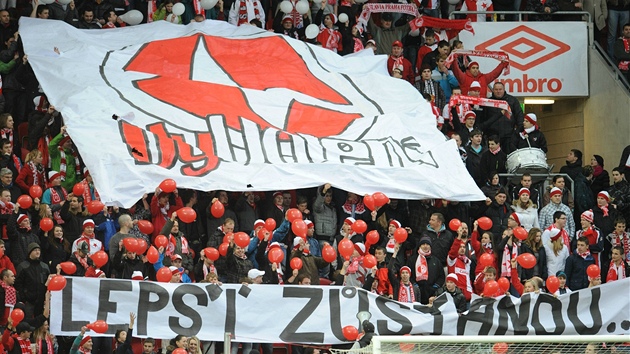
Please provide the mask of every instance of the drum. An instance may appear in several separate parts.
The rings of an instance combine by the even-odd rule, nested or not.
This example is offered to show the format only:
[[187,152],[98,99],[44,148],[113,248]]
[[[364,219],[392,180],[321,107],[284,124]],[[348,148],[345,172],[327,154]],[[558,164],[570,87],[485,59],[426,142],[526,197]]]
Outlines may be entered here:
[[[549,174],[549,167],[546,161],[546,155],[541,149],[535,148],[523,148],[515,151],[508,155],[507,160],[507,167],[508,173],[525,174],[523,173],[538,174]],[[533,177],[532,179],[534,183],[545,178],[544,177]],[[515,178],[518,183],[520,177]]]

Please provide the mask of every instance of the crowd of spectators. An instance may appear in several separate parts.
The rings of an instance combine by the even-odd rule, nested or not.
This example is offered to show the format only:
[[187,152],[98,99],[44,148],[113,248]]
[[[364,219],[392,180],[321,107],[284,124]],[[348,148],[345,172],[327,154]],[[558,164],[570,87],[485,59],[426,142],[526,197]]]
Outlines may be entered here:
[[[53,274],[63,274],[59,263],[70,261],[78,267],[75,276],[155,280],[157,270],[169,266],[173,282],[193,282],[322,285],[327,284],[355,286],[395,300],[429,305],[444,291],[452,295],[459,313],[466,310],[473,293],[483,295],[485,282],[505,277],[510,283],[508,293],[517,297],[527,292],[543,292],[546,277],[556,275],[562,283],[557,295],[624,278],[630,270],[630,238],[626,220],[630,220],[630,187],[626,181],[629,147],[623,152],[619,166],[612,169],[612,184],[602,157],[594,154],[585,167],[581,150],[571,150],[562,168],[547,187],[523,173],[518,184],[508,183],[498,175],[507,172],[506,159],[511,152],[530,147],[547,152],[547,141],[538,127],[536,114],[524,114],[517,99],[506,92],[499,79],[489,88],[508,64],[503,61],[485,74],[469,57],[459,56],[449,70],[445,64],[450,53],[464,48],[462,42],[444,37],[444,31],[426,29],[422,35],[410,33],[409,15],[386,13],[368,21],[369,34],[354,24],[361,5],[350,1],[313,3],[313,23],[323,24],[316,42],[343,55],[369,47],[378,54],[389,54],[388,69],[391,75],[407,80],[433,105],[438,129],[457,142],[462,162],[487,199],[480,202],[461,202],[442,200],[393,200],[371,211],[360,196],[327,184],[311,189],[265,192],[196,191],[183,189],[168,193],[157,188],[128,209],[109,207],[91,214],[85,205],[100,198],[92,179],[64,126],[63,117],[39,90],[37,80],[22,49],[15,17],[20,15],[65,21],[83,29],[110,28],[125,25],[116,15],[116,8],[141,9],[147,15],[148,2],[138,0],[128,3],[99,0],[42,5],[30,4],[19,1],[16,8],[0,11],[2,98],[0,121],[0,286],[0,299],[6,310],[0,313],[4,349],[11,353],[24,353],[27,343],[37,345],[37,353],[112,352],[128,353],[134,318],[131,314],[129,332],[117,334],[115,343],[99,337],[55,338],[48,333],[48,309],[47,282]],[[222,1],[202,16],[188,10],[181,17],[171,16],[173,2],[169,0],[157,5],[150,18],[181,23],[209,18],[264,25],[264,15],[279,4],[262,2],[260,11],[247,11],[250,0],[242,0],[238,11],[234,2]],[[267,18],[277,32],[304,40],[310,16],[278,13]],[[160,259],[152,264],[145,255],[124,249],[124,238],[134,237],[153,243],[158,235],[167,235],[168,245],[158,249]],[[340,256],[328,263],[321,255],[325,245],[337,246],[344,238],[353,242],[355,251],[348,260]],[[466,103],[448,105],[452,96],[462,95],[505,101],[510,110]],[[299,209],[309,230],[305,238],[295,236],[286,214],[291,207]],[[179,336],[163,347],[171,351],[184,346],[193,354],[202,344],[198,339]],[[614,54],[627,66],[630,25],[625,25]],[[417,3],[421,12],[431,15],[445,14],[440,0]],[[193,223],[182,223],[177,214],[184,206],[193,208],[199,217]],[[44,191],[30,206],[20,205],[20,196],[30,194],[34,185]],[[536,267],[524,269],[515,260],[523,252],[535,255]],[[227,242],[226,254],[215,261],[205,256],[205,247],[219,248]],[[9,316],[11,308],[23,308],[27,318],[15,328]],[[241,231],[251,236],[249,247],[235,246],[232,234]],[[90,256],[101,250],[108,252],[109,261],[97,268]],[[281,262],[271,263],[266,254],[276,246],[286,255]],[[622,12],[628,13],[628,3],[620,0],[611,11],[624,23]],[[137,226],[140,220],[151,221],[155,231],[144,235]],[[590,278],[585,272],[589,264],[598,264],[602,275]],[[226,211],[217,219],[209,209],[218,200]],[[380,241],[366,247],[366,231],[376,231]],[[55,224],[51,231],[40,230],[40,219],[51,218]],[[356,220],[364,220],[369,229],[361,234],[352,230]],[[521,225],[529,234],[523,242],[514,236],[514,230]],[[477,220],[485,216],[492,220],[492,228],[483,231]],[[393,234],[404,227],[409,237],[400,244]],[[150,353],[159,346],[152,339],[144,342],[144,353]],[[363,260],[370,253],[378,260],[372,268],[364,267]],[[299,270],[288,267],[292,258],[301,258],[303,266]],[[493,258],[490,266],[482,266],[478,259],[486,253]],[[554,12],[556,0],[548,0],[541,12]],[[266,232],[265,219],[275,220],[276,229]],[[447,229],[453,219],[463,222],[456,230]],[[346,14],[349,20],[339,24],[337,14]],[[273,348],[263,345],[262,352],[269,354]],[[244,351],[252,344],[242,343]]]

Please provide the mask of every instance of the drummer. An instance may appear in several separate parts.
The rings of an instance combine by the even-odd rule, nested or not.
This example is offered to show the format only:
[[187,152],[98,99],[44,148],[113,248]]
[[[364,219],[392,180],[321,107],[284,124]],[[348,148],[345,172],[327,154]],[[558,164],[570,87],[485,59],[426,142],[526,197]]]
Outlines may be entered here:
[[530,113],[525,115],[523,124],[524,130],[522,131],[515,131],[511,140],[511,151],[516,151],[517,149],[530,148],[537,148],[542,150],[546,155],[547,151],[547,143],[543,133],[539,129],[536,114]]

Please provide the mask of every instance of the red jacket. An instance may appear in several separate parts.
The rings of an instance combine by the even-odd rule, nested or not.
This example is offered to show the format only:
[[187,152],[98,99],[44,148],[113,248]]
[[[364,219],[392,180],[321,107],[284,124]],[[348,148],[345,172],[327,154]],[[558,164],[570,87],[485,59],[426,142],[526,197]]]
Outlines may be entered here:
[[[152,243],[155,238],[159,234],[166,223],[166,217],[162,213],[158,204],[158,196],[156,195],[152,198],[150,206],[150,210],[152,217],[152,222],[154,227],[154,231],[152,237]],[[184,206],[181,198],[178,195],[175,199],[175,205],[170,205],[169,209],[166,213],[168,218],[170,218],[173,212],[179,210]]]
[[481,86],[480,97],[487,98],[488,96],[488,84],[499,77],[502,71],[508,64],[508,62],[501,62],[496,68],[489,73],[485,74],[481,73],[476,77],[472,76],[472,75],[468,69],[464,74],[461,70],[458,65],[452,65],[451,69],[458,82],[460,83],[460,87],[463,93],[467,95],[471,84],[475,81],[479,82]]
[[34,181],[36,175],[38,180],[37,184],[44,190],[46,189],[46,181],[45,176],[43,172],[38,172],[34,173],[32,167],[30,163],[25,163],[21,170],[20,170],[15,182],[21,189],[23,192],[28,193],[31,186],[35,184]]
[[[402,77],[405,80],[409,82],[413,85],[415,82],[415,77],[414,70],[410,61],[405,58],[401,56],[403,68]],[[387,62],[387,68],[390,75],[391,76],[393,72],[394,64],[394,58],[390,55]]]
[[[481,247],[483,247],[479,239],[479,235],[478,231],[473,231],[470,239],[472,247],[478,260],[483,253],[481,253]],[[493,262],[492,267],[498,270],[497,263],[496,255],[493,250],[490,246],[490,248],[486,249],[484,253],[489,253],[493,258]],[[478,261],[476,265],[475,272],[476,276],[484,272],[485,267]]]

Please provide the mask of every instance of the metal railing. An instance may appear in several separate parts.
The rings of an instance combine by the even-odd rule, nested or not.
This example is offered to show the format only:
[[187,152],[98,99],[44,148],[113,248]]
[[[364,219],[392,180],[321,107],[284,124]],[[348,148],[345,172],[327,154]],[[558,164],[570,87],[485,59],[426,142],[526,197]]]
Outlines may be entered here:
[[[547,13],[543,13],[532,11],[454,11],[449,14],[449,19],[453,19],[455,15],[481,14],[495,15],[507,15],[518,16],[518,22],[524,22],[522,15],[543,15]],[[553,12],[547,15],[582,15],[587,17],[586,23],[592,23],[592,19],[590,13],[586,11],[556,11],[558,12]]]
[[[542,198],[554,176],[558,175],[563,177],[565,180],[565,188],[569,188],[572,198],[575,199],[575,184],[572,178],[568,174],[564,173],[555,173],[551,172],[549,173],[542,173],[538,174],[534,173],[530,173],[532,180],[537,179],[541,179],[543,180],[532,184],[532,187],[537,189],[539,193],[540,201],[542,203]],[[514,185],[518,185],[514,182],[514,178],[518,177],[518,178],[522,177],[523,173],[499,173],[498,176],[501,177],[506,177],[510,179]],[[543,206],[537,206],[540,208]]]
[[614,80],[620,84],[625,90],[628,95],[630,95],[630,84],[624,74],[623,75],[617,66],[608,55],[607,53],[596,40],[592,44],[592,48],[599,53],[601,58],[605,61],[608,66],[612,68],[610,72]]

